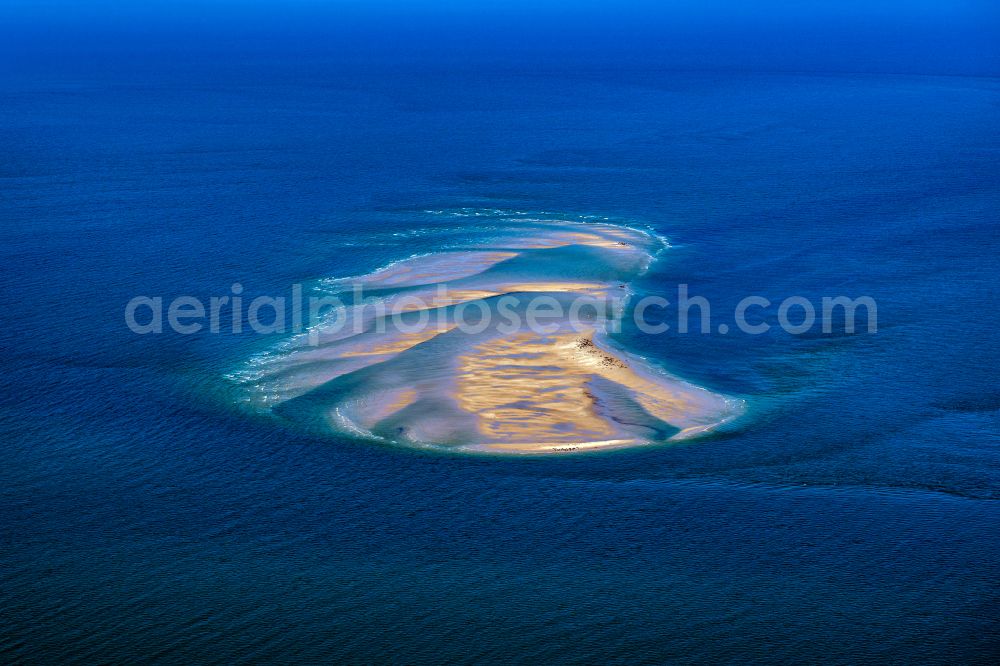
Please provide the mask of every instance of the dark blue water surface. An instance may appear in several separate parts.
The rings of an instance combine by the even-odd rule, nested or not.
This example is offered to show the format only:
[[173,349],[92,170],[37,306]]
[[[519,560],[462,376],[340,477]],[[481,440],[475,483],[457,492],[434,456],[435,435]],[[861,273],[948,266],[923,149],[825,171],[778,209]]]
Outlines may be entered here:
[[[434,663],[509,659],[533,662],[850,662],[990,663],[999,651],[1000,345],[995,329],[1000,281],[1000,90],[993,42],[936,32],[928,45],[955,40],[939,59],[918,40],[874,54],[846,49],[846,31],[826,46],[848,53],[841,65],[817,41],[763,51],[765,62],[700,48],[638,46],[620,54],[588,51],[583,40],[553,52],[491,32],[492,51],[467,40],[452,48],[400,29],[413,48],[382,35],[325,41],[303,28],[303,38],[166,39],[138,33],[75,42],[54,30],[43,49],[27,29],[10,51],[0,82],[0,347],[0,617],[0,660],[28,663],[245,660]],[[422,454],[336,436],[318,437],[239,408],[226,375],[282,338],[248,333],[135,335],[125,326],[124,307],[132,296],[227,295],[237,281],[248,296],[288,294],[292,284],[362,273],[434,246],[415,230],[451,223],[437,210],[560,214],[653,227],[673,244],[634,288],[674,299],[678,282],[712,302],[712,333],[646,335],[626,326],[621,341],[682,378],[747,401],[747,414],[725,432],[679,445],[567,457],[520,459]],[[718,334],[742,296],[871,297],[878,303],[878,333]],[[478,217],[455,217],[474,236]]]

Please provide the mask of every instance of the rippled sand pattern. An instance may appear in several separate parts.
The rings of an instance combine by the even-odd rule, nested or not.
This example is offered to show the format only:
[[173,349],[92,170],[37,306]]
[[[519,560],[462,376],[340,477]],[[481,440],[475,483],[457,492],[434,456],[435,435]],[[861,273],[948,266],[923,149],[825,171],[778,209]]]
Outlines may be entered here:
[[573,335],[548,338],[525,332],[510,338],[501,338],[475,346],[471,352],[460,357],[455,399],[463,410],[476,415],[483,446],[508,447],[540,447],[579,444],[583,442],[605,440],[615,435],[609,422],[598,414],[588,388],[590,373],[580,365],[573,350],[576,345]]
[[[476,415],[481,440],[474,448],[525,452],[562,451],[578,448],[602,448],[643,444],[656,435],[689,436],[711,426],[727,406],[725,399],[691,386],[646,375],[624,359],[596,345],[591,335],[568,334],[549,336],[525,333],[508,338],[500,338],[478,345],[459,359],[459,376],[454,397],[463,410]],[[635,400],[631,410],[622,400]]]
[[[514,454],[556,453],[643,445],[697,435],[737,415],[739,403],[678,379],[613,346],[604,333],[608,311],[589,318],[586,323],[565,317],[546,320],[547,330],[532,329],[524,316],[529,298],[545,295],[565,306],[575,298],[624,299],[628,281],[644,271],[662,244],[646,232],[616,225],[558,221],[524,223],[511,219],[507,232],[480,247],[417,256],[352,280],[329,280],[326,284],[359,285],[379,290],[381,309],[371,313],[352,308],[348,330],[299,337],[235,375],[248,402],[308,428],[336,431],[413,447]],[[458,313],[472,303],[493,318],[473,331],[461,325]],[[513,299],[517,325],[499,316],[500,298]]]

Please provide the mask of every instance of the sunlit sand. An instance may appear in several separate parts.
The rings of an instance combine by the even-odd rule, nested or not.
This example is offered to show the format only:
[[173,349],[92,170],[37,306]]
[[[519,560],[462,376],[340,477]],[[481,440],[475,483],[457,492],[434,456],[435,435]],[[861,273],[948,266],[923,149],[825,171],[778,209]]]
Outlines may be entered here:
[[[500,338],[478,346],[459,359],[459,372],[454,397],[462,409],[475,415],[481,440],[468,448],[499,451],[540,452],[557,450],[609,448],[641,444],[651,439],[665,439],[682,429],[712,425],[727,405],[720,397],[663,377],[644,376],[619,356],[597,346],[590,335],[569,334],[550,336],[525,333],[509,338]],[[616,400],[636,400],[642,410],[614,404]],[[607,380],[606,386],[594,382],[598,377]]]

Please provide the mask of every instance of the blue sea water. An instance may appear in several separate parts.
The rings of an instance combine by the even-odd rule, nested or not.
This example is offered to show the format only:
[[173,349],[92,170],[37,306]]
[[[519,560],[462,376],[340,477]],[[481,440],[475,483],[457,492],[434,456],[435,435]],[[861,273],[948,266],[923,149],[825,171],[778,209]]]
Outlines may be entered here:
[[[443,43],[408,33],[327,44],[302,28],[302,40],[227,35],[213,43],[143,34],[76,42],[55,32],[39,47],[25,29],[0,77],[0,218],[2,389],[0,393],[0,654],[5,662],[253,661],[438,663],[501,660],[562,663],[818,662],[991,663],[999,652],[1000,343],[994,329],[1000,277],[1000,88],[994,40],[933,33],[952,48],[938,58],[913,44],[882,50],[830,33],[843,58],[800,42],[760,52],[656,49],[645,42],[621,54],[510,43],[488,48],[450,33]],[[678,377],[746,401],[747,413],[728,430],[685,443],[588,455],[515,459],[420,453],[334,434],[320,435],[241,409],[229,375],[283,339],[250,333],[134,335],[125,325],[124,306],[133,296],[225,296],[238,281],[246,299],[371,271],[394,260],[441,249],[433,230],[450,224],[470,238],[512,214],[605,219],[655,230],[671,243],[633,288],[672,299],[681,282],[712,303],[712,333],[647,335],[626,326],[620,341]],[[878,303],[878,332],[719,334],[741,297],[871,296]]]

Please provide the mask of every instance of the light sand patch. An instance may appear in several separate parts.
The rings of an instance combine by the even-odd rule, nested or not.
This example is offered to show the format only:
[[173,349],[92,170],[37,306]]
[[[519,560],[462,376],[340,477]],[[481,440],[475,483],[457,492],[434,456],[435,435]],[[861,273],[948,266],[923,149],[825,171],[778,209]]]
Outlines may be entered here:
[[[482,438],[474,448],[524,452],[552,451],[570,446],[582,449],[606,448],[634,444],[642,439],[642,426],[629,429],[611,407],[602,407],[592,384],[596,376],[612,382],[644,408],[651,418],[672,425],[695,423],[705,417],[715,420],[724,403],[719,397],[663,376],[654,378],[632,367],[623,358],[597,346],[590,335],[569,334],[546,336],[525,332],[509,338],[498,338],[477,346],[458,358],[458,374],[454,398],[462,409],[475,415]],[[708,423],[686,426],[690,428],[708,427]]]
[[498,285],[495,289],[447,289],[442,292],[429,295],[407,295],[402,307],[392,308],[398,312],[412,312],[440,308],[509,294],[526,293],[575,293],[595,295],[605,292],[609,285],[595,282],[565,282],[543,281],[541,282],[524,282]]

